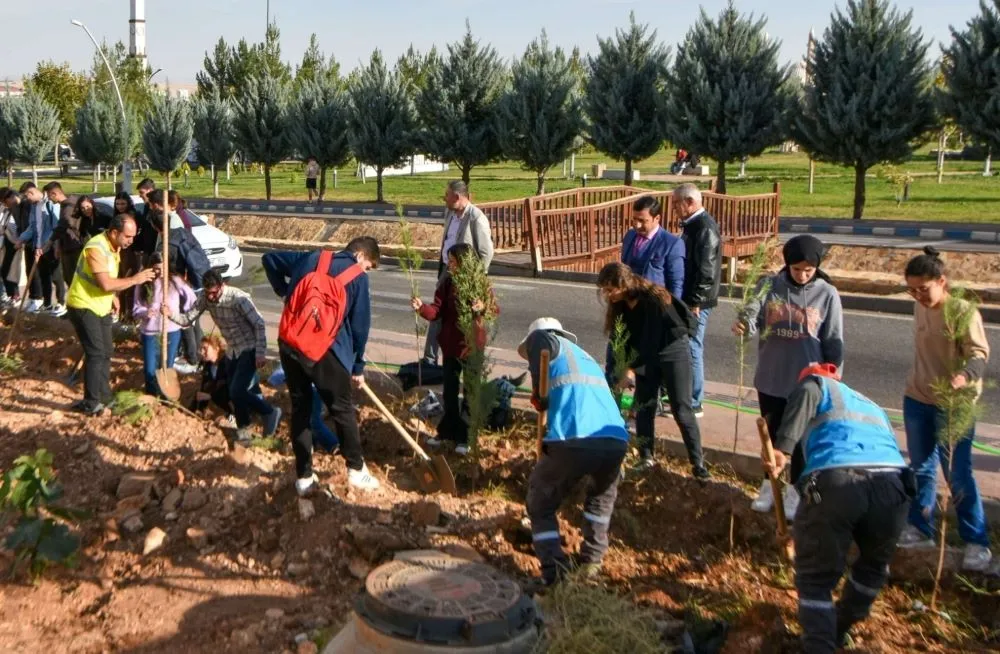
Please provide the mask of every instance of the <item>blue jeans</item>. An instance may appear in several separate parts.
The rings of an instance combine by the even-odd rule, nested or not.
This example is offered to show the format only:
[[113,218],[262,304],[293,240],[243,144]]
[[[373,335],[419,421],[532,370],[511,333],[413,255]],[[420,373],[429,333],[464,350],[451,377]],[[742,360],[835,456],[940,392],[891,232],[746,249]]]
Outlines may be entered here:
[[989,538],[982,501],[973,474],[971,454],[975,430],[973,426],[966,437],[956,444],[950,466],[948,446],[938,442],[938,426],[944,415],[936,406],[923,403],[905,396],[903,406],[904,422],[911,465],[917,478],[917,495],[911,504],[908,522],[931,539],[934,535],[933,513],[936,507],[937,466],[940,460],[945,479],[949,480],[952,498],[959,519],[958,530],[963,542],[989,547]]
[[[160,349],[161,335],[151,335],[141,334],[141,341],[143,356],[145,387],[145,393],[152,395],[161,395],[155,374],[160,366]],[[181,336],[180,331],[168,332],[167,347],[167,368],[172,367],[178,350]]]
[[274,409],[255,392],[255,388],[259,394],[259,382],[256,366],[256,350],[250,349],[239,354],[235,359],[232,373],[229,382],[229,392],[238,428],[247,427],[251,421],[251,411],[263,416],[270,415]]
[[692,408],[696,411],[701,409],[703,404],[705,380],[704,369],[704,345],[707,323],[712,310],[703,308],[697,318],[698,324],[696,333],[689,338],[693,374],[692,379]]

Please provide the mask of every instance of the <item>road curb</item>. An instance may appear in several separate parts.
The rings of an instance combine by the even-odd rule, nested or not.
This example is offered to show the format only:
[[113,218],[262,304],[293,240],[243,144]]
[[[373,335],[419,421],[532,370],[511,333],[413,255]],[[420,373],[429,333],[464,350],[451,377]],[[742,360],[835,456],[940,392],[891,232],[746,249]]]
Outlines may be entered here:
[[943,240],[995,243],[1000,242],[1000,225],[988,223],[955,223],[897,220],[868,220],[861,222],[844,219],[829,219],[798,217],[782,217],[779,222],[779,232],[801,234],[801,233],[915,239],[938,241]]

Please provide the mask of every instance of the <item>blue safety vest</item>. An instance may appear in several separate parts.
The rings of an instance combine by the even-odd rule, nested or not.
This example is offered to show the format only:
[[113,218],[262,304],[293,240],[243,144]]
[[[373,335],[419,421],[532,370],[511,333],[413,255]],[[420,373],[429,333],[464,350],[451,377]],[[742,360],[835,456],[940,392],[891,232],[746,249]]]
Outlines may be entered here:
[[842,383],[822,376],[815,376],[822,389],[822,398],[815,417],[810,423],[801,444],[805,460],[803,475],[819,470],[843,467],[882,468],[906,468],[888,417],[882,409],[871,400]]
[[599,364],[581,348],[567,339],[557,336],[560,346],[559,355],[549,362],[548,425],[544,442],[561,442],[592,438],[614,438],[626,442],[630,439],[623,419]]

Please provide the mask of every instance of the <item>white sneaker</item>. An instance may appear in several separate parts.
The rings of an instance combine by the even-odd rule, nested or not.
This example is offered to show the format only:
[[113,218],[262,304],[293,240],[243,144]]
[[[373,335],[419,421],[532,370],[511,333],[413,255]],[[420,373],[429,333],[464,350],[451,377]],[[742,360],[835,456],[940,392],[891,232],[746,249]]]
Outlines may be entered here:
[[25,312],[27,313],[36,314],[41,312],[42,308],[42,301],[38,299],[29,299],[29,300],[25,307]]
[[427,437],[425,440],[425,444],[427,447],[434,448],[441,447],[445,440],[435,437]]
[[227,418],[226,421],[229,427],[236,429],[237,427],[237,423],[236,419],[234,415],[230,414]]
[[907,525],[902,532],[897,542],[897,546],[904,549],[925,548],[933,548],[935,545],[934,541],[925,535],[915,527],[911,525]]
[[50,310],[50,314],[55,317],[61,317],[66,315],[67,311],[66,307],[60,304],[54,304]]
[[173,368],[178,374],[184,375],[188,375],[196,373],[198,371],[198,367],[192,364],[188,363],[175,361]]
[[968,544],[965,548],[963,557],[962,570],[973,572],[983,572],[988,569],[992,560],[992,554],[989,548],[975,544]]
[[469,451],[469,446],[461,444],[456,446],[454,452],[460,456],[464,456],[468,455]]
[[774,503],[773,490],[769,479],[765,479],[762,483],[757,497],[752,501],[751,506],[752,510],[757,512],[764,513],[770,512],[773,508]]
[[247,447],[251,445],[253,437],[250,431],[245,427],[237,429],[236,440],[237,443],[245,447]]
[[304,497],[314,490],[319,481],[318,477],[314,472],[310,477],[306,478],[295,479],[295,488],[296,492],[299,497]]
[[348,484],[361,490],[376,490],[380,488],[380,482],[374,477],[370,473],[366,463],[361,470],[357,470],[349,469],[348,474]]
[[797,511],[800,501],[800,497],[795,487],[789,484],[784,489],[783,505],[784,509],[785,517],[787,521],[793,521]]

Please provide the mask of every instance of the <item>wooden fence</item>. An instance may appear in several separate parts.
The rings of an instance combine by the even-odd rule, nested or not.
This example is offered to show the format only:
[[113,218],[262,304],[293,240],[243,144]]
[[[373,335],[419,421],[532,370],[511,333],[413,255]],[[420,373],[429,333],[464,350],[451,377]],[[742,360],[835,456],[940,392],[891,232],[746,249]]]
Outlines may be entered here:
[[[679,220],[673,216],[672,191],[657,191],[625,186],[581,188],[516,200],[486,203],[478,205],[489,218],[495,246],[500,249],[529,251],[534,270],[559,270],[581,272],[597,272],[606,263],[618,260],[622,237],[632,226],[632,204],[640,195],[652,195],[661,202],[664,227],[675,234],[680,232]],[[773,193],[744,196],[723,195],[709,191],[702,194],[706,210],[717,219],[723,241],[723,256],[730,259],[750,256],[761,242],[777,236],[780,207],[780,186],[775,184]]]

